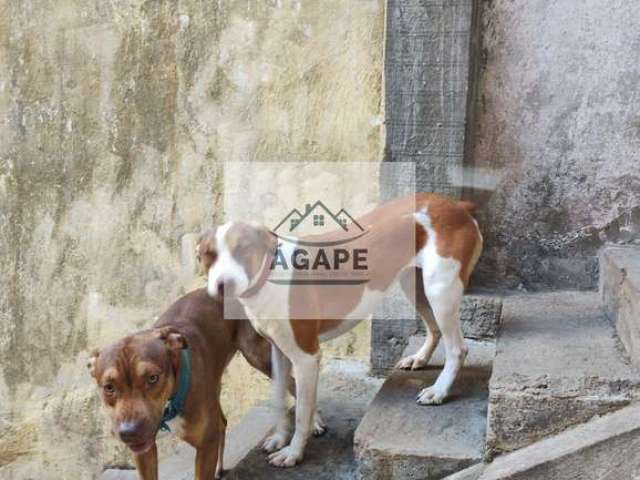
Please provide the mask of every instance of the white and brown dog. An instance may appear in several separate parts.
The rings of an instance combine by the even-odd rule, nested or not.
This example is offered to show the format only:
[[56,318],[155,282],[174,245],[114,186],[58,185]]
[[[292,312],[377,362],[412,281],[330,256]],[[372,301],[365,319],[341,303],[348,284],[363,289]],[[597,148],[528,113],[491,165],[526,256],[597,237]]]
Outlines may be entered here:
[[[271,453],[268,461],[275,466],[292,466],[301,461],[314,419],[320,355],[319,343],[346,332],[364,318],[369,318],[394,281],[398,281],[424,321],[428,337],[417,353],[398,362],[397,368],[418,369],[426,366],[440,338],[444,339],[446,358],[444,368],[433,385],[423,389],[417,397],[420,404],[440,404],[446,398],[467,354],[459,319],[459,310],[464,290],[482,249],[482,238],[476,222],[472,217],[473,205],[467,202],[457,202],[435,194],[420,193],[414,197],[396,200],[383,205],[357,220],[368,232],[354,241],[358,249],[368,251],[368,281],[345,288],[339,285],[307,285],[302,288],[287,288],[269,280],[276,248],[293,250],[296,244],[278,245],[278,238],[266,229],[239,222],[230,222],[204,233],[198,247],[199,260],[208,273],[208,293],[213,296],[235,297],[239,299],[255,329],[271,341],[278,417],[275,430],[262,446]],[[288,446],[290,429],[286,408],[286,396],[292,366],[296,383],[295,431]],[[326,234],[320,238],[331,244],[332,234]],[[411,248],[397,248],[410,238]],[[297,244],[308,245],[308,237],[302,237]]]

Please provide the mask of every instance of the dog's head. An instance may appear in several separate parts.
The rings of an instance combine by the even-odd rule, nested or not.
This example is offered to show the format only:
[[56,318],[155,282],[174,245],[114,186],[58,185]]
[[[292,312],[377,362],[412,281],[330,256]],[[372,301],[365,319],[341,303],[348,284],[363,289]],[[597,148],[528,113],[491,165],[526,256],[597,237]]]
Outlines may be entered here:
[[276,242],[274,235],[265,228],[240,222],[230,222],[218,227],[207,231],[201,235],[197,250],[198,259],[201,266],[208,275],[207,291],[213,298],[224,297],[231,298],[240,296],[251,287],[263,268],[269,268],[264,264],[268,254],[274,250]]
[[138,454],[146,452],[154,445],[156,434],[163,416],[165,404],[172,395],[176,384],[176,373],[180,351],[186,344],[184,337],[172,327],[164,327],[156,329],[140,332],[120,340],[98,352],[94,351],[91,355],[87,365],[99,388],[101,397],[112,421],[112,433],[119,438],[133,451]]

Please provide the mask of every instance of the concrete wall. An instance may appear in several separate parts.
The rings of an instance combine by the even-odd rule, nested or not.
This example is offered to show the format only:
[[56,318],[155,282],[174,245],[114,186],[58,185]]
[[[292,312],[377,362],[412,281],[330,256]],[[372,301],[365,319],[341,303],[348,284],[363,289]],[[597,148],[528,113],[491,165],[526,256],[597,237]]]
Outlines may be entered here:
[[[477,2],[480,39],[474,57],[477,69],[471,127],[468,133],[467,164],[499,179],[494,194],[475,194],[476,199],[483,208],[481,223],[486,239],[486,248],[476,280],[476,284],[534,288],[568,287],[595,288],[597,284],[597,251],[604,242],[639,242],[640,235],[640,64],[637,60],[640,47],[640,3],[621,0],[587,0],[579,2],[568,0],[495,0]],[[476,187],[482,184],[479,174],[474,181]]]
[[[396,198],[414,191],[431,191],[459,198],[461,191],[460,171],[463,164],[466,110],[469,74],[469,51],[472,28],[473,0],[427,2],[420,0],[388,0],[385,36],[385,162],[413,162],[416,170],[402,169],[406,175],[381,176],[381,193],[384,198]],[[408,336],[416,332],[419,324],[416,320],[414,307],[406,299],[400,288],[396,286],[374,317],[372,328],[371,368],[374,373],[381,374],[394,365],[406,347]]]
[[[9,0],[0,4],[0,109],[4,113],[0,127],[0,447],[0,478],[89,478],[104,465],[124,464],[128,458],[109,437],[98,414],[97,396],[84,368],[88,350],[150,323],[156,315],[178,295],[198,284],[190,260],[194,233],[218,219],[223,160],[365,160],[381,158],[381,96],[383,0],[332,1],[242,0],[219,2],[206,0],[38,1]],[[235,402],[254,397],[234,390],[230,379],[226,393]],[[338,347],[352,350],[365,343],[352,335],[349,345]]]

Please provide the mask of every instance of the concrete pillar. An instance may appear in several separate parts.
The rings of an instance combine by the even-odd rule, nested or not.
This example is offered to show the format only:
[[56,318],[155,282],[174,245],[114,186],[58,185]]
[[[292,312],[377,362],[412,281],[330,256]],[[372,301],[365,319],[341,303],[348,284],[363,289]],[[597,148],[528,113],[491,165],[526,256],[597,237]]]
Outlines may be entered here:
[[[412,162],[415,166],[415,174],[406,169],[392,175],[383,167],[381,175],[381,195],[392,199],[416,187],[415,191],[433,191],[459,198],[462,189],[461,180],[465,138],[466,105],[469,80],[470,47],[472,24],[473,0],[387,0],[385,62],[385,109],[386,141],[384,162]],[[373,322],[371,359],[373,372],[382,373],[393,365],[405,347],[407,337],[416,331],[417,325],[414,313],[399,291],[392,293]]]

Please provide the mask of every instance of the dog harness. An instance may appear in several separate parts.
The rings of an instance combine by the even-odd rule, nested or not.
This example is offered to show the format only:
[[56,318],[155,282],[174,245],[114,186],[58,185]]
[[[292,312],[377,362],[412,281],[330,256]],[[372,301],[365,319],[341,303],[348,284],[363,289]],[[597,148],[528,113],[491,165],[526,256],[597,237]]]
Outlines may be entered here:
[[182,413],[186,400],[190,384],[191,376],[191,352],[187,347],[180,350],[180,361],[178,383],[178,387],[176,392],[168,401],[165,407],[160,425],[160,430],[170,432],[171,430],[167,422],[173,419]]

